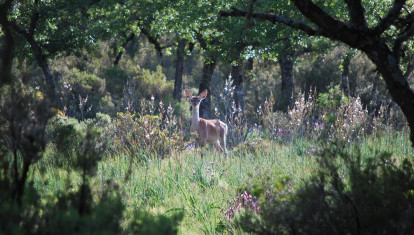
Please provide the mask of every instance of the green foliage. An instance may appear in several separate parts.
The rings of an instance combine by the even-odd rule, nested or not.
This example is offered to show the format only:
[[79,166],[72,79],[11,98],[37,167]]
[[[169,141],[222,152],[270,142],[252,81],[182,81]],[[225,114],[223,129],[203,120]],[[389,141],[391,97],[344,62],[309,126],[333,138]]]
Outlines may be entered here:
[[[351,234],[387,234],[391,233],[404,234],[413,230],[412,220],[414,216],[413,206],[414,198],[412,193],[414,185],[414,170],[411,160],[405,159],[399,163],[394,160],[391,154],[384,152],[378,155],[362,160],[361,153],[350,154],[345,151],[341,144],[333,144],[325,147],[318,159],[319,169],[313,177],[306,181],[295,192],[289,191],[283,177],[281,182],[276,179],[274,184],[262,183],[263,177],[253,182],[252,191],[261,195],[265,192],[274,192],[267,194],[266,203],[262,205],[262,214],[259,220],[250,214],[246,214],[237,220],[236,224],[248,232],[252,232],[261,234],[266,233],[330,234],[339,231]],[[268,182],[271,178],[265,178]],[[281,195],[280,191],[286,193]]]
[[298,83],[302,90],[307,91],[311,89],[315,89],[319,92],[324,93],[328,93],[330,86],[338,84],[340,82],[341,72],[339,68],[341,56],[344,52],[341,51],[344,50],[340,47],[335,47],[325,54],[312,54],[308,56],[304,57],[298,58],[294,75]]
[[[56,157],[52,160],[60,167],[76,166],[82,169],[84,163],[91,166],[95,165],[93,158],[94,159],[98,160],[102,153],[106,151],[110,139],[112,135],[110,130],[111,126],[111,118],[107,115],[98,113],[96,119],[90,119],[80,122],[76,119],[64,116],[56,115],[51,121],[48,127],[48,133],[55,150],[52,154]],[[89,160],[93,162],[87,163]]]
[[326,93],[319,93],[317,100],[318,104],[316,104],[320,107],[326,107],[331,109],[340,107],[341,103],[341,101],[343,101],[348,104],[348,97],[344,96],[343,92],[341,90],[339,85],[333,86],[335,87],[330,88],[328,92]]
[[134,91],[142,97],[149,98],[152,96],[159,100],[161,97],[165,97],[172,93],[173,85],[173,81],[166,81],[166,77],[162,71],[162,67],[158,65],[156,71],[152,72],[149,70],[144,69],[140,75],[139,75],[132,81],[139,90]]
[[78,148],[82,143],[84,136],[85,125],[81,125],[85,123],[79,123],[77,119],[67,117],[55,116],[50,122],[48,127],[48,131],[51,141],[56,149],[56,153],[57,157],[56,160],[56,164],[59,166],[70,164],[71,158],[73,158]]
[[[86,234],[96,233],[105,234],[118,234],[122,231],[121,224],[122,215],[124,208],[120,195],[113,189],[111,190],[107,189],[97,203],[93,203],[89,186],[84,189],[88,191],[88,201],[79,202],[79,199],[82,188],[77,192],[70,193],[60,192],[55,203],[51,201],[45,207],[42,219],[48,222],[39,228],[39,232],[49,234],[66,233],[71,234],[75,233]],[[80,203],[87,203],[89,208],[83,213],[79,213],[79,209]]]
[[[254,12],[269,12],[307,22],[289,1],[123,1],[53,1],[13,1],[12,14],[2,18],[13,20],[19,63],[13,67],[13,78],[16,82],[9,86],[1,84],[0,101],[0,233],[11,234],[84,234],[215,233],[237,232],[301,234],[349,233],[378,234],[390,233],[405,234],[413,231],[413,172],[411,161],[404,159],[412,155],[402,117],[389,121],[397,110],[387,103],[390,98],[381,79],[375,76],[373,64],[362,54],[349,55],[351,97],[345,97],[338,86],[344,52],[343,47],[328,48],[331,44],[319,38],[304,38],[302,34],[287,27],[249,18],[218,18],[218,11],[234,6],[244,9],[254,2]],[[190,146],[188,103],[172,99],[174,63],[173,58],[174,47],[167,47],[178,38],[183,38],[192,43],[199,41],[192,50],[187,50],[183,84],[194,88],[199,85],[202,62],[215,58],[220,62],[214,75],[212,97],[222,118],[229,124],[229,146],[234,147],[226,159],[212,151],[203,159]],[[228,64],[255,57],[252,73],[243,77],[247,118],[259,125],[251,125],[240,112],[236,115],[229,98],[222,103],[218,92],[230,70]],[[274,112],[273,108],[279,100],[280,72],[275,60],[288,52],[292,54],[295,67],[295,85],[306,91],[315,86],[320,93],[300,93],[290,113]],[[44,63],[51,63],[51,72],[57,79],[59,115],[51,119],[50,103],[44,93],[43,80],[32,59],[41,56]],[[246,191],[262,201],[261,216],[248,208],[229,221],[220,211],[232,196]],[[387,14],[391,1],[363,1],[364,9],[379,9],[373,14],[366,14],[369,26],[373,26]],[[334,144],[319,154],[319,139],[343,139],[350,150],[353,142],[363,148],[362,153],[351,154]],[[337,18],[349,21],[345,3],[338,1],[314,1]],[[137,36],[127,46],[141,49],[125,54],[118,67],[112,67],[115,55],[125,48],[126,37],[132,33]],[[156,56],[150,43],[142,36],[145,30],[162,44],[163,58]],[[413,42],[404,42],[405,51],[401,64],[408,65]],[[388,27],[385,40],[395,39],[394,27]],[[27,38],[34,39],[41,48],[40,52],[34,51]],[[372,101],[374,115],[368,114],[363,108]],[[374,153],[385,149],[397,154]],[[393,128],[398,125],[404,132],[395,133]],[[309,49],[314,51],[302,56]],[[175,211],[183,212],[166,216]],[[318,54],[330,50],[327,55]]]
[[182,151],[187,143],[184,138],[188,138],[182,132],[181,121],[174,116],[171,109],[169,115],[164,118],[162,113],[156,116],[146,114],[142,116],[137,116],[130,113],[119,113],[115,122],[117,144],[116,147],[120,152],[125,150],[130,151],[137,153],[141,150],[159,157],[165,157],[166,155],[176,151]]
[[[22,206],[20,207],[9,199],[3,200],[0,209],[0,218],[3,222],[0,226],[0,233],[9,234],[96,234],[177,234],[178,226],[183,217],[182,213],[173,214],[172,216],[158,215],[153,215],[145,211],[137,209],[133,210],[131,217],[125,218],[125,205],[122,198],[114,184],[108,181],[108,185],[99,197],[97,202],[93,201],[90,186],[85,187],[88,196],[87,201],[78,201],[83,187],[79,191],[69,192],[57,192],[56,198],[49,198],[45,204],[40,202],[41,197],[35,189],[30,185],[26,190]],[[87,210],[82,213],[79,212],[80,203],[84,203],[88,206]],[[126,220],[126,227],[123,226]]]
[[255,155],[262,154],[267,151],[265,150],[269,150],[272,145],[271,141],[259,137],[255,138],[250,138],[240,143],[236,146],[234,147],[232,151],[235,152],[245,154],[250,154]]
[[178,226],[184,215],[182,212],[173,214],[172,216],[161,215],[157,216],[152,215],[148,213],[137,210],[135,210],[130,221],[127,229],[126,230],[126,234],[143,234],[141,235],[150,234],[178,234]]
[[64,109],[69,116],[75,117],[80,120],[87,118],[95,117],[97,112],[104,111],[111,113],[114,108],[110,95],[106,90],[106,85],[105,80],[93,74],[90,74],[86,72],[82,72],[77,69],[74,69],[59,81],[59,87],[61,87],[61,98],[62,102],[61,104],[63,111]]
[[105,69],[103,72],[103,78],[105,79],[107,91],[108,91],[113,95],[119,96],[122,95],[123,89],[125,86],[128,80],[129,75],[128,75],[126,71],[117,66],[113,66],[115,67]]

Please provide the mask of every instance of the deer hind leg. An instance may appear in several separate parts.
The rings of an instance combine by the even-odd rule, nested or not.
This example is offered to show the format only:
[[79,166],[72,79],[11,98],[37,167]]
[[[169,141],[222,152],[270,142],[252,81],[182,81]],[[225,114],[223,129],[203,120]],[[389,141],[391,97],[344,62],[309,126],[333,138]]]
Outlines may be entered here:
[[222,147],[222,149],[225,154],[226,155],[227,155],[226,142],[226,135],[225,131],[221,133],[220,138],[220,143]]
[[221,152],[224,152],[223,148],[221,147],[220,142],[218,139],[217,141],[213,143],[216,149]]

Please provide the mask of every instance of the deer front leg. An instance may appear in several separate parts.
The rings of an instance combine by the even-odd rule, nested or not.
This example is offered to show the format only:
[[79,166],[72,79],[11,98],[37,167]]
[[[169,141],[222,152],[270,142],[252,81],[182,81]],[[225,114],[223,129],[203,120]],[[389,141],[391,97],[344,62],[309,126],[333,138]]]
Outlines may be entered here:
[[200,144],[201,158],[205,157],[204,156],[204,151],[206,143],[206,141],[200,140]]
[[198,151],[199,145],[199,141],[197,137],[195,140],[195,147],[196,151]]

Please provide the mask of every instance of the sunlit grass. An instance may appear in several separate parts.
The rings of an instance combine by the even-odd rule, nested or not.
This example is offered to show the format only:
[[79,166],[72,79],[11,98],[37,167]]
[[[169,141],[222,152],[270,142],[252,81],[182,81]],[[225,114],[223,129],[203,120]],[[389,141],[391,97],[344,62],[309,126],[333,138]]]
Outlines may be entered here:
[[[295,185],[313,174],[318,166],[316,161],[317,149],[321,148],[321,144],[299,139],[291,143],[281,144],[276,142],[269,144],[268,148],[260,149],[255,152],[244,151],[242,147],[235,151],[231,151],[226,158],[219,153],[206,149],[204,159],[196,151],[190,150],[179,153],[174,153],[169,157],[162,159],[149,155],[125,153],[120,153],[105,157],[99,164],[97,174],[90,181],[96,197],[106,183],[114,183],[119,186],[129,212],[134,208],[140,208],[155,214],[167,214],[179,211],[185,211],[185,216],[180,225],[180,234],[214,234],[223,230],[226,219],[222,210],[228,206],[228,201],[240,192],[248,180],[265,172],[272,174],[283,174],[292,178]],[[44,161],[39,162],[33,170],[32,179],[36,188],[44,195],[55,195],[58,191],[75,190],[81,183],[81,177],[76,173],[69,174],[62,168],[56,168],[47,156]],[[397,160],[413,153],[407,133],[397,132],[384,135],[372,136],[365,139],[358,144],[351,144],[347,147],[350,151],[358,146],[363,156],[373,156],[375,152],[387,151],[392,152]]]

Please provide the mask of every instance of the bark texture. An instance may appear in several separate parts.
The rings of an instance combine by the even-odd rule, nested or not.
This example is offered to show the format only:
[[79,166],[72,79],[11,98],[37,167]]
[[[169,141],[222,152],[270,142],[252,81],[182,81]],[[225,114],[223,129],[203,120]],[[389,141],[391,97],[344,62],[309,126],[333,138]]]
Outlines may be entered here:
[[292,99],[294,90],[293,75],[293,60],[291,56],[289,55],[283,55],[279,57],[279,63],[281,71],[282,80],[281,87],[281,95],[280,106],[283,111],[287,111],[288,107],[292,104]]
[[202,77],[200,83],[199,90],[199,94],[205,90],[207,89],[208,91],[207,96],[200,105],[200,117],[207,119],[211,119],[212,118],[211,111],[211,98],[210,85],[216,64],[215,60],[211,61],[205,61],[203,65],[202,73]]
[[350,95],[349,84],[349,76],[350,68],[349,70],[350,62],[350,57],[347,55],[346,55],[343,60],[343,64],[342,65],[343,69],[342,74],[342,82],[341,86],[345,96],[349,96]]
[[240,111],[244,114],[245,106],[244,98],[243,83],[243,73],[242,66],[241,62],[236,63],[238,64],[232,66],[232,70],[231,75],[232,73],[233,84],[235,88],[233,96],[234,102],[235,100],[235,105],[237,110],[236,113]]
[[185,51],[186,41],[185,39],[181,39],[178,44],[177,46],[176,57],[176,63],[175,78],[174,85],[173,98],[179,101],[181,101],[182,91],[182,80],[184,68],[184,63]]

